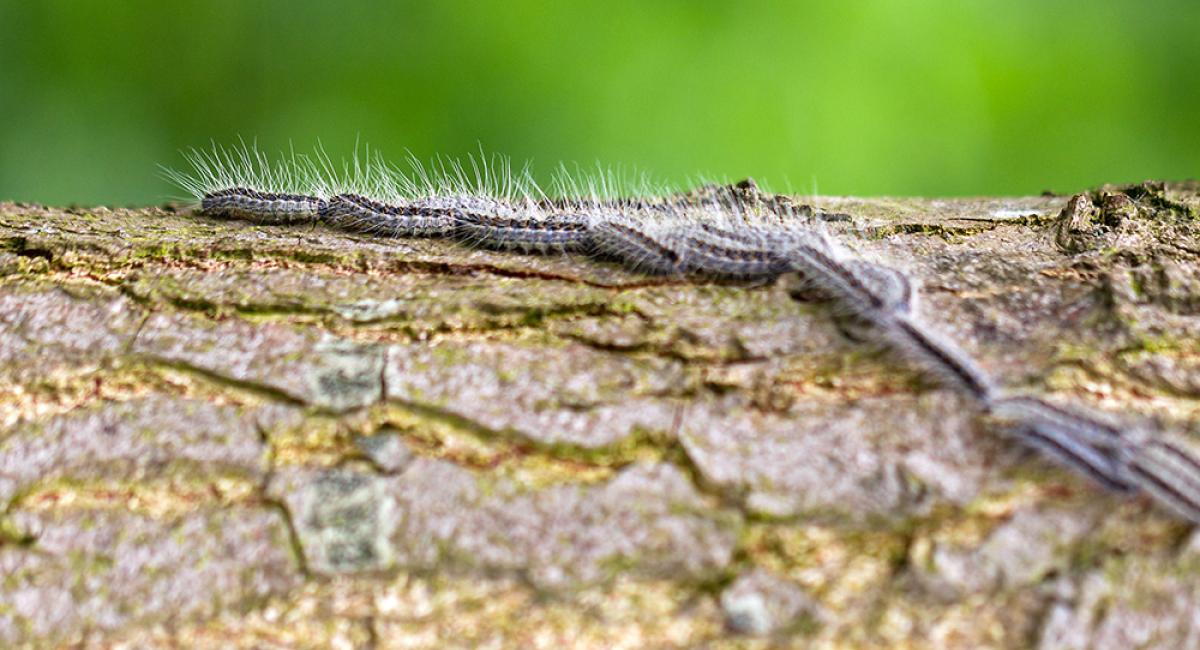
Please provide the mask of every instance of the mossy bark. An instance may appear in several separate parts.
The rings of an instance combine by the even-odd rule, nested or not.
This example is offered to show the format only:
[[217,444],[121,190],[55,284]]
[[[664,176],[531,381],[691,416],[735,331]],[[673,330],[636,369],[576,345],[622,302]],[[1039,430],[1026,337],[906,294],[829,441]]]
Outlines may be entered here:
[[[808,647],[1183,647],[1198,635],[1200,543],[1189,527],[1147,501],[1113,496],[1028,453],[958,397],[927,383],[885,351],[864,346],[826,304],[795,302],[783,287],[652,279],[584,258],[545,258],[472,250],[433,240],[378,240],[311,226],[282,227],[205,218],[182,209],[58,209],[0,202],[0,645],[67,644],[210,647],[679,646],[782,643]],[[906,269],[921,283],[919,311],[931,326],[960,342],[1003,386],[1187,428],[1200,402],[1200,195],[1195,184],[1144,184],[1068,196],[953,200],[812,198],[813,205],[851,218],[829,222],[861,255]]]

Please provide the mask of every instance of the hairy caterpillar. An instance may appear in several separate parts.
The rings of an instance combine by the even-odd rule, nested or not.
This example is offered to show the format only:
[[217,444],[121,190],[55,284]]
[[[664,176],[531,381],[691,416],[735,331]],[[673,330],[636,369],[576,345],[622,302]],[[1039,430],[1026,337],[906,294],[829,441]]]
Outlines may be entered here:
[[202,197],[201,207],[204,212],[215,215],[258,219],[263,221],[285,223],[312,220],[325,206],[326,202],[316,197],[296,194],[267,192],[247,188],[237,187],[206,194]]
[[735,185],[706,185],[687,193],[660,193],[644,182],[632,196],[619,194],[621,184],[609,174],[587,177],[561,174],[556,183],[565,196],[547,197],[526,173],[514,174],[504,158],[471,159],[467,165],[443,160],[428,168],[414,161],[407,175],[376,157],[336,169],[325,156],[295,156],[273,165],[254,147],[187,153],[192,172],[165,171],[168,178],[195,195],[204,214],[277,223],[317,221],[336,228],[388,237],[438,237],[454,239],[467,245],[532,254],[577,254],[613,260],[636,272],[762,282],[789,275],[826,297],[864,326],[869,335],[914,363],[928,378],[966,397],[979,410],[1009,423],[1017,440],[1117,493],[1146,493],[1192,522],[1200,522],[1200,462],[1180,444],[1135,427],[1122,427],[1098,415],[1065,409],[1035,398],[1005,395],[965,351],[920,320],[911,279],[902,271],[857,258],[824,230],[818,212],[782,197],[762,194],[750,181]]

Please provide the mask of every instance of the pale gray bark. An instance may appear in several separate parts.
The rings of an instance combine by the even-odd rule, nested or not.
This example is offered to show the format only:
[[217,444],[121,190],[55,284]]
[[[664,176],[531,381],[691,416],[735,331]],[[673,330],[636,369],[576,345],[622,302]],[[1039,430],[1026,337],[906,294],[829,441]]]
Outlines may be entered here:
[[[747,633],[805,646],[1014,647],[1184,647],[1198,643],[1200,545],[1188,526],[1145,500],[1113,496],[1019,448],[1000,428],[882,351],[864,346],[825,303],[795,303],[784,288],[647,279],[595,261],[475,251],[431,240],[380,241],[325,229],[212,220],[181,210],[58,209],[0,203],[0,642],[3,646],[127,642],[137,646],[418,647],[551,644],[656,646],[735,643]],[[907,269],[920,283],[919,312],[1007,387],[1185,430],[1200,402],[1200,196],[1195,185],[1149,184],[1065,197],[948,200],[815,198],[814,205],[853,217],[830,226],[863,256]]]

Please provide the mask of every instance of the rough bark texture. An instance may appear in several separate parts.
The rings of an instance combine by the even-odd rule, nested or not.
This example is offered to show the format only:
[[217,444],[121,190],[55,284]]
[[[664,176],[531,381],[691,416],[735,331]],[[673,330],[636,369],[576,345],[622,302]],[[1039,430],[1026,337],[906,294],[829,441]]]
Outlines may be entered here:
[[[680,646],[1174,648],[1200,644],[1200,537],[1147,500],[1114,497],[1022,450],[952,394],[929,385],[886,353],[855,341],[826,304],[791,301],[783,287],[649,280],[591,260],[472,251],[440,241],[379,241],[315,227],[278,227],[203,218],[182,210],[57,209],[0,203],[0,646],[159,647],[645,647]],[[1196,185],[1146,184],[1066,197],[958,200],[812,199],[817,206],[853,217],[833,224],[864,254],[906,267],[922,284],[920,310],[934,326],[962,343],[1005,386],[1186,427],[1200,407],[1200,202]]]

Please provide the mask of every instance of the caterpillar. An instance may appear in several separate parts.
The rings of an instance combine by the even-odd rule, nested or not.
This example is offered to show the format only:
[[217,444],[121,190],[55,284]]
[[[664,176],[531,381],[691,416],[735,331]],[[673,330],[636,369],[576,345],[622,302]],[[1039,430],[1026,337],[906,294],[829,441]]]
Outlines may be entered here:
[[267,222],[291,223],[309,220],[317,216],[325,206],[326,202],[316,197],[278,192],[266,192],[248,188],[237,187],[209,193],[204,196],[201,203],[203,211],[210,214],[237,217],[252,218]]
[[470,158],[466,164],[442,159],[427,167],[410,156],[408,173],[376,156],[335,167],[319,150],[313,157],[292,155],[272,164],[256,147],[244,145],[229,149],[193,150],[184,154],[192,169],[186,172],[163,168],[166,177],[195,197],[201,214],[271,223],[318,222],[334,228],[384,237],[434,237],[452,239],[469,246],[540,255],[574,254],[613,261],[639,273],[763,283],[787,276],[795,282],[791,295],[799,300],[815,291],[862,326],[866,335],[913,363],[924,377],[961,395],[981,413],[1000,421],[1015,440],[1118,494],[1146,494],[1192,523],[1200,523],[1200,460],[1179,442],[1137,426],[1123,426],[1100,414],[1060,407],[1035,397],[1005,394],[967,352],[920,319],[914,282],[903,270],[860,259],[822,227],[823,221],[839,218],[760,191],[751,180],[734,185],[703,185],[691,191],[670,193],[641,180],[628,195],[618,191],[626,185],[612,174],[580,175],[561,170],[555,180],[556,196],[547,196],[525,170],[515,174],[506,158]]

